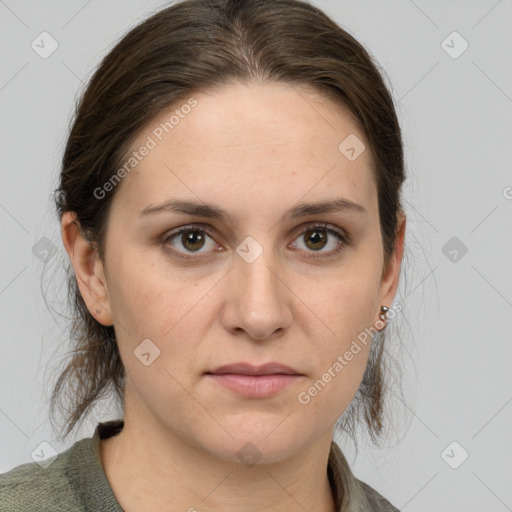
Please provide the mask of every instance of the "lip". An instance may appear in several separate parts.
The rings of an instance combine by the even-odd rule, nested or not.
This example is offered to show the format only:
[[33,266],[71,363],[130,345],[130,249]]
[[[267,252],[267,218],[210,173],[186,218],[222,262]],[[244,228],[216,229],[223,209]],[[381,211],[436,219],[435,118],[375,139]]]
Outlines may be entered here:
[[250,363],[238,362],[222,366],[210,372],[205,372],[208,374],[214,374],[218,375],[223,374],[234,374],[250,376],[272,375],[276,374],[293,375],[299,376],[301,373],[290,367],[281,363],[275,362],[270,362],[259,366],[251,365]]
[[205,374],[206,377],[214,381],[223,387],[247,398],[263,398],[271,396],[283,390],[294,383],[303,376],[291,374],[250,375],[234,374],[225,373],[227,374]]
[[206,372],[205,376],[209,378],[225,388],[247,398],[263,398],[271,396],[281,391],[305,376],[289,366],[276,362],[272,362],[259,366],[255,366],[248,363],[236,363],[222,366],[211,372]]

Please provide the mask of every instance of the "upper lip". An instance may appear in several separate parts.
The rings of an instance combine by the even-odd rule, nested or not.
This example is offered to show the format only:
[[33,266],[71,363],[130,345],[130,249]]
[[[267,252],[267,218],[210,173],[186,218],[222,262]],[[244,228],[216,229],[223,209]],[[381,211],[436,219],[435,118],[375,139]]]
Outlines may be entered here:
[[301,373],[286,365],[276,362],[270,362],[259,366],[255,366],[244,362],[235,363],[226,365],[205,373],[216,374],[230,374],[253,375],[289,374],[290,375],[302,375]]

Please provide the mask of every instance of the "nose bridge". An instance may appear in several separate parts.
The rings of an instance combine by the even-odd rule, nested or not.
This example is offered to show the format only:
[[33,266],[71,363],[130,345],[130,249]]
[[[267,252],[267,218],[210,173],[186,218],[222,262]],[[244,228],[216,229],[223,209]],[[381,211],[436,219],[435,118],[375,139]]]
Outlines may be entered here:
[[236,249],[237,257],[235,264],[236,296],[235,309],[238,313],[238,326],[243,328],[256,338],[264,338],[276,330],[287,325],[290,320],[286,312],[286,289],[279,276],[279,263],[273,252],[270,236],[260,243],[251,237],[247,237]]
[[236,264],[238,271],[237,271],[242,283],[245,287],[244,293],[248,294],[256,299],[262,294],[268,300],[273,300],[273,297],[280,294],[279,285],[279,280],[276,275],[278,271],[275,257],[269,236],[266,241],[257,242],[253,237],[249,236],[237,247],[236,252],[239,257]]

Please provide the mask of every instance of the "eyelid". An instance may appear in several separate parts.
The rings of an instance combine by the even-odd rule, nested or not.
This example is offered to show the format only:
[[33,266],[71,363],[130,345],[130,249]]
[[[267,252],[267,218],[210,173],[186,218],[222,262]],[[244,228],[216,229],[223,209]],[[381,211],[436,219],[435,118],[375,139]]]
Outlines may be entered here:
[[[293,242],[299,236],[312,229],[319,228],[334,236],[338,237],[339,243],[337,248],[328,252],[315,254],[315,251],[308,251],[309,255],[305,258],[327,258],[334,256],[346,246],[352,243],[350,235],[343,229],[331,224],[325,222],[311,221],[298,226],[293,232]],[[206,224],[192,223],[167,231],[162,238],[162,245],[166,245],[167,242],[184,232],[191,231],[196,231],[204,233],[214,239],[215,235],[212,227]],[[175,249],[168,249],[168,251],[182,258],[192,260],[197,260],[201,258],[200,253],[195,253],[199,256],[194,256],[193,253],[184,253]]]
[[348,233],[343,229],[336,226],[336,225],[324,222],[311,221],[300,226],[295,230],[293,231],[293,235],[299,235],[309,230],[316,228],[321,228],[329,233],[337,235],[341,240],[347,244],[351,242],[351,239]]
[[[214,240],[213,230],[210,226],[206,225],[193,223],[194,224],[189,224],[167,231],[163,236],[161,242],[162,246],[166,246],[167,242],[184,232],[193,231],[197,231],[205,234],[209,236]],[[199,260],[202,256],[194,256],[193,253],[186,253],[177,250],[173,248],[169,248],[164,250],[179,258],[190,260]],[[196,254],[202,254],[201,252]]]
[[343,229],[326,222],[317,222],[313,221],[302,225],[297,228],[298,231],[294,231],[294,240],[299,236],[307,232],[318,228],[338,238],[338,243],[335,249],[327,252],[311,251],[307,251],[307,256],[304,256],[305,259],[322,259],[327,261],[336,257],[348,246],[352,243],[349,234]]

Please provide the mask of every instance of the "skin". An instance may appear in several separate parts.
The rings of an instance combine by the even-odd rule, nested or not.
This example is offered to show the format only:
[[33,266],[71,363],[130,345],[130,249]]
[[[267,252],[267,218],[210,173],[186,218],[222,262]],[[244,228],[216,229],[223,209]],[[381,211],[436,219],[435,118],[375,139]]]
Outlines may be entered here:
[[[376,185],[371,171],[372,157],[368,149],[351,162],[337,148],[350,133],[365,141],[348,109],[304,86],[233,84],[193,95],[199,104],[122,180],[114,196],[107,234],[105,263],[78,232],[69,211],[62,218],[62,236],[89,311],[103,325],[114,325],[126,374],[125,428],[119,435],[101,442],[101,459],[108,479],[123,510],[212,510],[335,511],[326,469],[335,423],[354,397],[362,379],[369,352],[369,342],[307,405],[299,403],[297,394],[310,388],[365,329],[377,324],[381,305],[391,305],[397,289],[405,231],[405,217],[400,216],[396,249],[390,264],[384,268]],[[205,377],[204,372],[238,360],[258,364],[273,361],[285,363],[304,374],[295,383],[271,397],[257,399],[240,396]],[[170,212],[139,217],[144,208],[175,198],[216,204],[235,217],[232,223]],[[366,214],[348,210],[280,220],[283,214],[299,202],[318,202],[343,197],[364,207]],[[342,242],[333,234],[317,246],[305,230],[318,222],[347,232],[352,240],[337,254],[332,251]],[[211,227],[203,244],[184,245],[180,235],[163,242],[168,231],[194,223]],[[146,367],[133,353],[143,339],[149,339],[160,349],[160,356]],[[249,264],[235,250],[248,235],[255,239],[264,252]],[[236,454],[250,440],[262,455],[257,465],[247,467]],[[131,147],[136,151],[159,123],[168,119],[177,106],[153,119]],[[173,250],[198,259],[184,259],[171,255]]]

